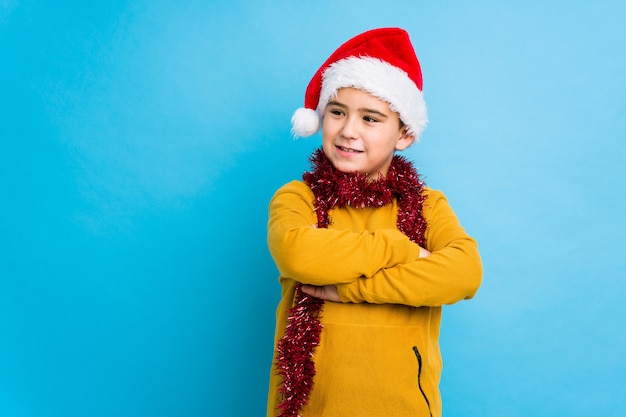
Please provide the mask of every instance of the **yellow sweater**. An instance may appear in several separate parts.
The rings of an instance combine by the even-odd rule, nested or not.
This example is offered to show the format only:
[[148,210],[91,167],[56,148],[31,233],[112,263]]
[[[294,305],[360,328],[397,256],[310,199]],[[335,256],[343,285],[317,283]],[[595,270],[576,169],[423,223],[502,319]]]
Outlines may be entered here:
[[[268,246],[280,274],[282,297],[277,309],[275,343],[282,337],[293,301],[296,282],[317,285],[336,284],[342,303],[326,302],[321,315],[322,330],[320,345],[316,348],[314,357],[316,373],[308,404],[302,410],[301,417],[420,417],[441,416],[441,401],[439,383],[442,365],[438,342],[442,305],[472,298],[481,283],[482,268],[476,242],[466,234],[443,194],[427,188],[423,214],[428,226],[426,233],[427,249],[432,253],[428,258],[419,258],[419,247],[396,228],[397,204],[393,204],[379,208],[342,208],[329,210],[331,223],[328,229],[316,229],[317,220],[313,205],[314,196],[307,184],[294,180],[279,189],[269,204]],[[268,416],[277,416],[276,406],[281,402],[279,391],[280,378],[272,366],[269,389]]]

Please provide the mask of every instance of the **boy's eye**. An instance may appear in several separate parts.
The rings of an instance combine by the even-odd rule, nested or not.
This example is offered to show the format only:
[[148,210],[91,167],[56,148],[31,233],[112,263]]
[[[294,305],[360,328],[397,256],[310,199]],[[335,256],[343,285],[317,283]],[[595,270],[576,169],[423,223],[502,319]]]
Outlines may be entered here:
[[364,116],[363,119],[364,121],[372,123],[378,122],[379,121],[375,118],[370,116]]
[[331,114],[339,116],[343,114],[344,113],[340,110],[336,109],[329,109],[329,113],[331,113]]

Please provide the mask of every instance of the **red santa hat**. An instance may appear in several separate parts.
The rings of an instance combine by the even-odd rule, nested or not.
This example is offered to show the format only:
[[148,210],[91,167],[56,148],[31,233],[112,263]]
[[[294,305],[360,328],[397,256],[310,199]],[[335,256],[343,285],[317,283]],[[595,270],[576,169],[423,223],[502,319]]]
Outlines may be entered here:
[[426,105],[423,97],[421,68],[408,34],[405,30],[398,28],[380,28],[365,32],[347,41],[334,52],[315,73],[308,86],[305,93],[304,107],[297,109],[292,118],[292,133],[297,137],[306,137],[315,134],[319,129],[322,116],[328,103],[340,88],[351,87],[365,91],[390,104],[390,109],[398,113],[401,120],[407,127],[409,133],[419,138],[428,121]]

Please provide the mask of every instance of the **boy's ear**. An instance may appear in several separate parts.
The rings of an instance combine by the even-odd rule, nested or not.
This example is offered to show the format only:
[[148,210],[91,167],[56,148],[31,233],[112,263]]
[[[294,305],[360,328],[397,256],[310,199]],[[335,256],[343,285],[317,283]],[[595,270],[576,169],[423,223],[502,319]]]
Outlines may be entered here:
[[396,150],[401,151],[405,150],[407,148],[414,142],[415,138],[414,134],[410,134],[409,135],[408,130],[405,126],[402,130],[402,135],[398,140],[395,147]]

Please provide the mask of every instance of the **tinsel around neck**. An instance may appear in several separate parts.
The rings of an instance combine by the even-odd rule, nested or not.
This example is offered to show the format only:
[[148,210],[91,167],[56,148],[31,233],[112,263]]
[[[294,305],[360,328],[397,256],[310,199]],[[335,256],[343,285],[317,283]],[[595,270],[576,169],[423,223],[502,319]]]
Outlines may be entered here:
[[398,228],[416,243],[423,244],[424,240],[423,236],[426,225],[421,215],[424,198],[422,191],[425,185],[413,165],[402,156],[394,155],[386,176],[381,176],[376,180],[371,180],[366,173],[342,172],[335,168],[321,148],[315,151],[310,158],[313,170],[304,174],[303,179],[312,190],[315,196],[315,205],[318,217],[318,227],[327,227],[329,223],[328,211],[336,207],[344,207],[348,206],[357,208],[372,207],[380,207],[390,204],[395,199],[399,205]]

